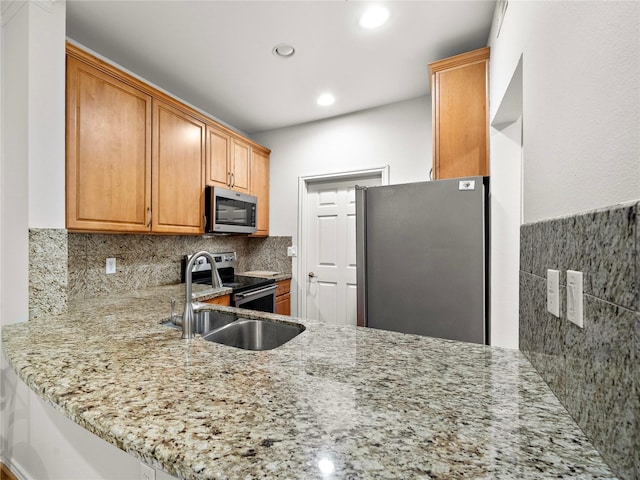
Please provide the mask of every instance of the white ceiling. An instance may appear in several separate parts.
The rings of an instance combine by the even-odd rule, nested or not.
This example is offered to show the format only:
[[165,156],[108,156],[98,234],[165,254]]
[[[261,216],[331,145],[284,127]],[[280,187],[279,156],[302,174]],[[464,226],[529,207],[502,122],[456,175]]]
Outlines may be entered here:
[[[389,21],[378,30],[365,30],[358,25],[359,16],[371,2],[350,1],[107,1],[67,0],[67,36],[248,134],[316,120],[426,95],[429,90],[428,63],[486,45],[496,0],[445,1],[383,1],[390,11]],[[272,55],[273,46],[287,42],[295,47],[296,54],[287,60]],[[330,90],[337,99],[331,107],[321,107],[316,104],[317,96]]]

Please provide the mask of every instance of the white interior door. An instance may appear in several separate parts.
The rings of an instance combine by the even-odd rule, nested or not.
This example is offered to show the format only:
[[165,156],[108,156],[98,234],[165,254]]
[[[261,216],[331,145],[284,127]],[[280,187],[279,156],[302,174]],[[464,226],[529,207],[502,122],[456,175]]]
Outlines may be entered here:
[[355,185],[366,186],[376,186],[382,183],[379,175],[363,177],[313,182],[308,185],[306,202],[306,226],[303,233],[304,237],[306,265],[304,276],[300,281],[306,281],[306,311],[303,316],[328,323],[356,325],[356,250],[355,227]]

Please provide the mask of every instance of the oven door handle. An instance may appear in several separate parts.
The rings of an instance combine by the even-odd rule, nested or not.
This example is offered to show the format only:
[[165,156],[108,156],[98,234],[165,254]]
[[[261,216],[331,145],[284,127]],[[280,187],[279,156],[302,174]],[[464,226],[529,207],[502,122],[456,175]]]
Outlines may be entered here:
[[259,294],[266,293],[271,291],[275,291],[277,288],[276,284],[268,287],[253,291],[246,293],[240,293],[235,295],[236,298],[242,299],[254,296]]

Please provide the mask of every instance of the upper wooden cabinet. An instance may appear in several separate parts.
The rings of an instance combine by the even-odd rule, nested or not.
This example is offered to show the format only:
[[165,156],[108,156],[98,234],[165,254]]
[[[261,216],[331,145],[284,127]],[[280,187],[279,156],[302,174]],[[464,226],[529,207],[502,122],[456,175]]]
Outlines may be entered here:
[[206,176],[206,185],[219,186],[244,193],[250,193],[250,144],[238,137],[212,125],[207,125]]
[[66,186],[67,203],[66,220],[67,228],[71,230],[95,230],[148,232],[150,228],[151,206],[151,113],[152,100],[150,96],[118,80],[98,69],[70,57],[67,61],[67,153]]
[[252,192],[252,149],[256,148],[262,152],[256,168],[260,179],[256,184],[262,203],[266,204],[259,213],[260,235],[268,235],[268,150],[241,136],[210,118],[130,75],[72,45],[67,43],[67,97],[66,226],[70,231],[101,231],[134,233],[203,234],[204,184],[219,185],[246,193]]
[[203,233],[204,156],[205,152],[205,124],[167,103],[153,99],[152,193],[152,231],[160,233],[175,233],[194,234]]
[[232,146],[232,168],[230,169],[231,177],[231,188],[234,190],[245,193],[250,193],[250,155],[251,149],[250,144],[235,136],[231,138]]
[[433,179],[439,179],[489,175],[489,125],[488,121],[489,77],[489,46],[477,50],[438,61],[430,64],[432,107],[433,143]]
[[230,158],[230,135],[225,132],[210,125],[207,125],[206,130],[206,185],[219,186],[229,188],[231,182],[229,166]]
[[269,156],[269,152],[258,148],[253,148],[251,153],[251,194],[257,197],[257,230],[252,236],[268,236],[269,232],[269,165],[270,161]]

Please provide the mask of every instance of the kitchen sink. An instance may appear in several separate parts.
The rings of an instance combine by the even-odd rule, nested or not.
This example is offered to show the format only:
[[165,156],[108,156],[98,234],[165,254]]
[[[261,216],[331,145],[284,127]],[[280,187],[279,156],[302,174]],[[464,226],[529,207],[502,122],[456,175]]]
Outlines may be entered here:
[[305,330],[305,326],[252,319],[241,319],[224,326],[203,336],[204,340],[248,350],[268,350],[273,349],[282,345],[294,338]]
[[[202,335],[234,322],[238,317],[233,314],[209,310],[199,310],[194,312],[194,332],[198,334]],[[162,323],[163,325],[180,329],[181,327],[182,316],[180,314],[177,318],[179,323],[175,325],[170,319]]]

